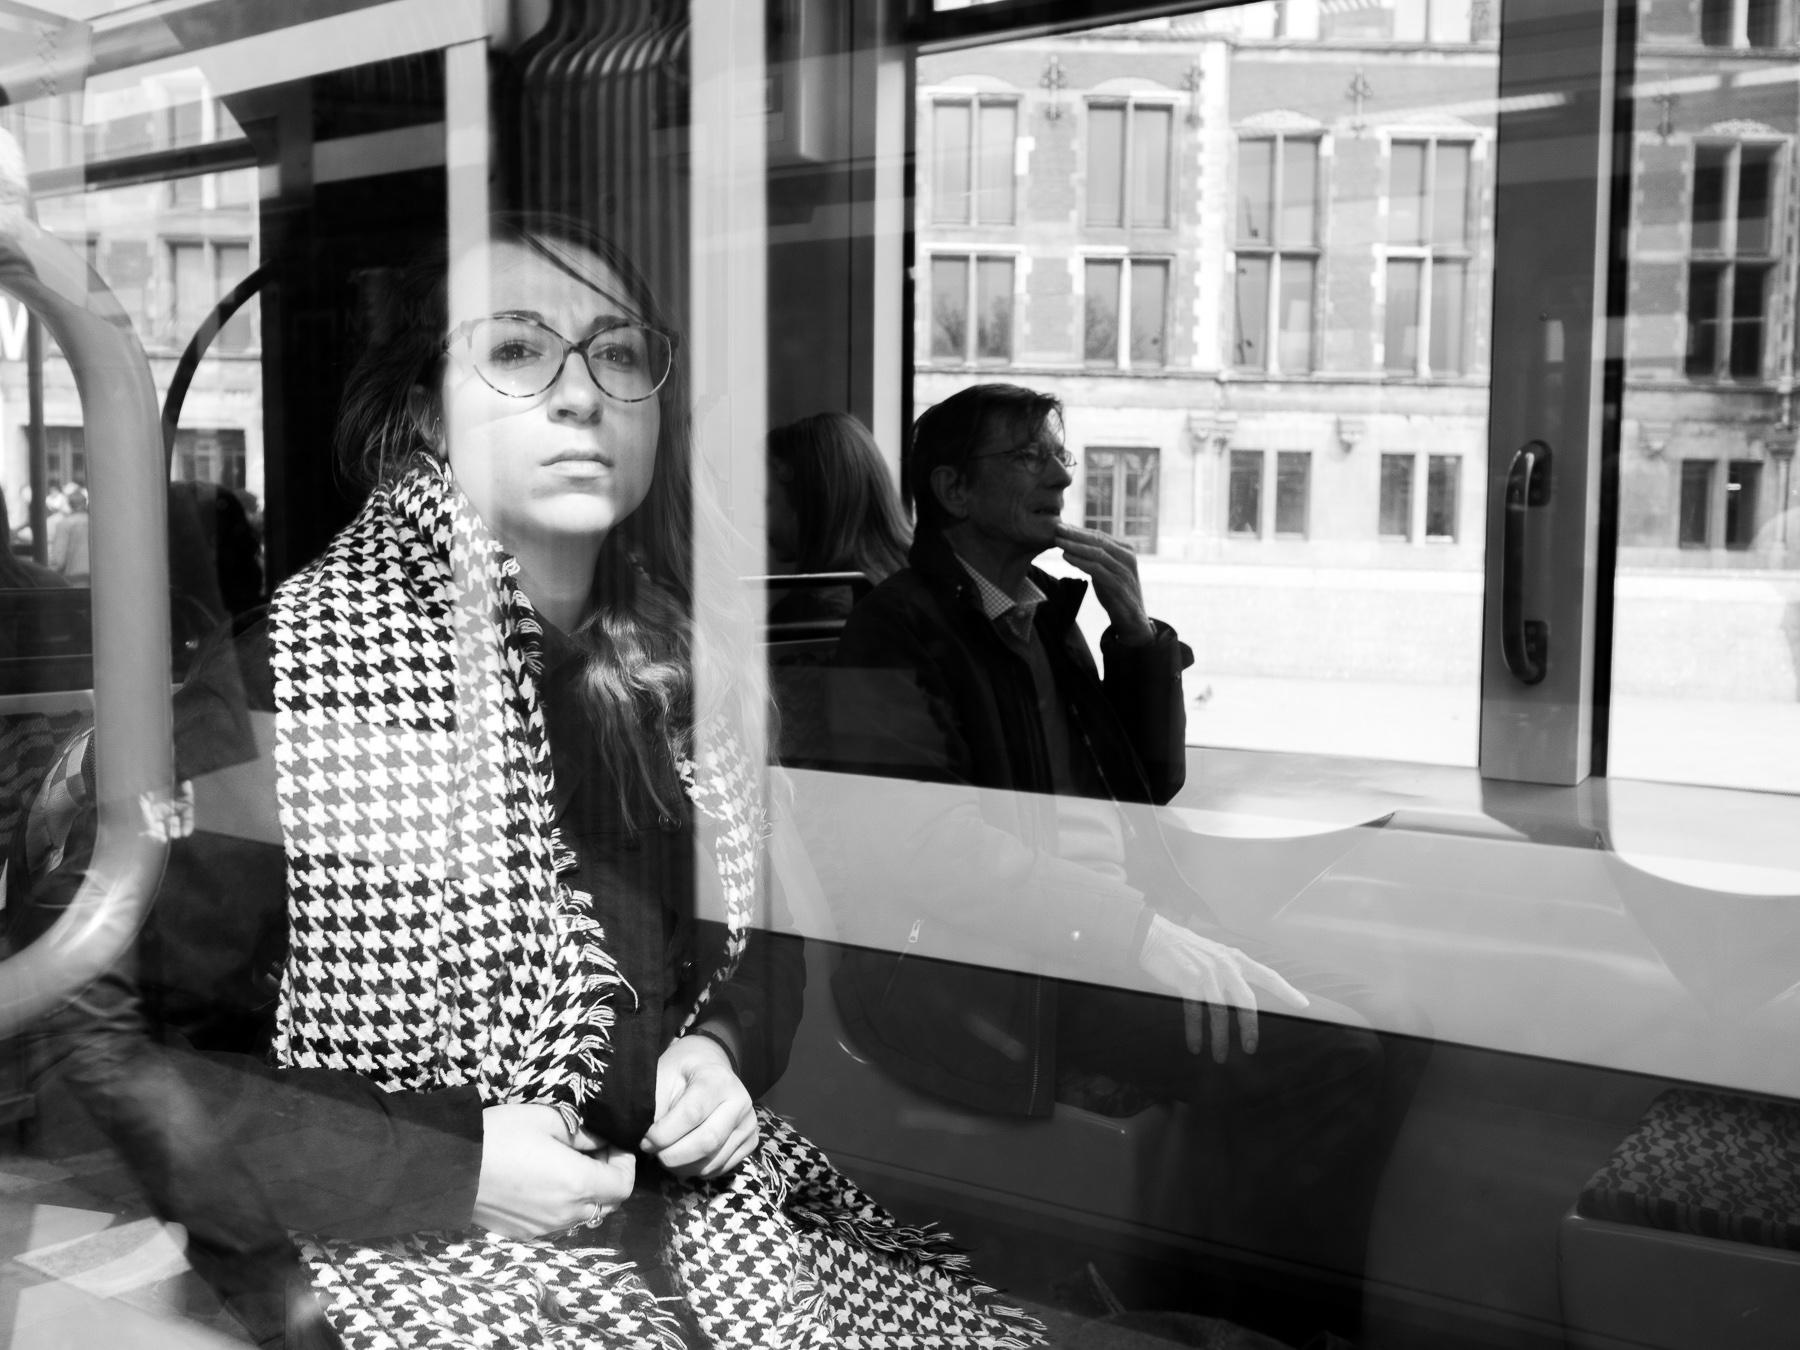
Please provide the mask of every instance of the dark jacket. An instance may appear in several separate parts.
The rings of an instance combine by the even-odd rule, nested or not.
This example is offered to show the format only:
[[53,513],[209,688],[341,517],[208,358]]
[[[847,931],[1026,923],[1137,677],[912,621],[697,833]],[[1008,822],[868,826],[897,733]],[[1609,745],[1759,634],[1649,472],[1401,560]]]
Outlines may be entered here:
[[[295,1261],[287,1230],[365,1239],[420,1230],[468,1227],[479,1181],[484,1103],[473,1086],[420,1092],[385,1091],[354,1072],[273,1068],[267,1058],[287,944],[285,874],[271,754],[273,698],[266,625],[256,613],[204,653],[174,702],[177,778],[195,783],[195,833],[173,843],[157,899],[133,952],[74,1005],[32,1029],[29,1048],[36,1091],[71,1094],[110,1135],[162,1216],[188,1226],[190,1257],[224,1294],[258,1293],[289,1278]],[[619,1007],[602,1095],[585,1112],[591,1132],[634,1149],[654,1116],[655,1064],[723,952],[724,927],[694,919],[694,887],[718,883],[697,865],[694,820],[629,827],[601,774],[573,687],[574,662],[551,634],[546,645],[545,713],[555,768],[557,820],[581,867],[575,886],[593,896],[611,950],[639,998]],[[781,1075],[801,1010],[804,968],[798,940],[759,931],[712,1007],[738,1024],[742,1080],[757,1097]],[[8,934],[16,946],[41,934],[73,897],[87,868],[96,823],[91,806],[74,818],[59,858],[33,857],[33,831],[21,829],[12,857]]]
[[[1204,908],[1176,873],[1161,840],[1137,829],[1126,836],[1128,885],[1113,884],[1026,841],[1034,851],[1003,880],[960,890],[922,867],[879,950],[850,950],[833,980],[840,1009],[857,1040],[895,1076],[938,1095],[993,1112],[1048,1114],[1054,1102],[1055,1000],[1047,979],[991,967],[908,957],[924,923],[962,930],[973,953],[993,939],[1053,959],[1078,953],[1084,967],[1101,973],[1133,967],[1156,906],[1191,914]],[[838,648],[830,714],[835,770],[1047,797],[1057,790],[1030,666],[984,616],[975,586],[941,536],[926,531],[914,542],[908,566],[856,606]],[[1146,644],[1126,645],[1109,632],[1102,638],[1103,678],[1075,621],[1088,583],[1030,573],[1045,596],[1034,623],[1070,722],[1079,793],[1147,807],[1165,803],[1182,787],[1185,771],[1185,715],[1180,677],[1193,655],[1165,623]],[[940,860],[968,847],[1019,850],[1018,835],[985,804],[983,821],[916,840],[915,856]],[[855,906],[871,891],[845,872],[836,902]]]

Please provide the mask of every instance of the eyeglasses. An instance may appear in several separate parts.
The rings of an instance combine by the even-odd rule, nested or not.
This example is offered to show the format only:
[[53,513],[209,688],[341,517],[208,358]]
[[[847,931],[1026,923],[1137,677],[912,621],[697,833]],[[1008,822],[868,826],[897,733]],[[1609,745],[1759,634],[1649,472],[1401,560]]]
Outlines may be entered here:
[[494,390],[509,397],[524,398],[542,394],[556,383],[571,351],[579,351],[591,377],[602,392],[621,402],[640,402],[653,396],[664,385],[671,371],[676,340],[675,336],[641,324],[617,323],[574,343],[531,317],[501,314],[467,321],[456,328],[443,344],[446,351],[460,343],[465,344],[476,373]]
[[1067,470],[1076,466],[1076,457],[1061,444],[1038,439],[1026,445],[1005,450],[989,452],[970,456],[970,460],[993,457],[1010,456],[1016,464],[1034,474],[1042,474],[1053,460]]

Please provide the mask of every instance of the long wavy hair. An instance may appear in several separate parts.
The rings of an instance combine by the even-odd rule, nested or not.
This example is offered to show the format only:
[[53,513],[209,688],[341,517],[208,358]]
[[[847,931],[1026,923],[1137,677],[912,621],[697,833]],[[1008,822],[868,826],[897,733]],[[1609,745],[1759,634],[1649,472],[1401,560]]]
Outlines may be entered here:
[[780,478],[794,509],[798,527],[797,571],[804,572],[860,571],[877,583],[905,566],[911,535],[893,480],[870,432],[854,417],[839,411],[813,415],[771,431],[768,438],[769,470]]
[[[727,557],[723,546],[697,547],[696,529],[721,540],[729,529],[694,471],[686,381],[678,341],[673,369],[659,392],[660,430],[652,479],[645,500],[607,535],[596,562],[589,614],[570,636],[586,656],[580,688],[604,768],[617,790],[626,821],[636,823],[646,812],[666,821],[680,819],[682,791],[675,764],[693,754],[695,719],[722,716],[754,764],[761,762],[766,701],[751,628],[744,616],[721,606],[738,592],[734,580],[696,587],[695,564],[717,569]],[[421,462],[442,457],[440,393],[448,319],[448,249],[442,239],[385,284],[375,306],[365,348],[350,372],[336,434],[340,468],[353,481],[370,487],[393,481]],[[601,278],[585,274],[584,252],[609,267],[646,324],[675,333],[643,275],[612,241],[577,221],[550,214],[506,213],[491,218],[489,240],[522,247],[579,283],[600,288]],[[705,691],[707,706],[696,709],[696,684]],[[695,638],[697,591],[700,596],[699,641]],[[696,656],[705,673],[696,681]]]

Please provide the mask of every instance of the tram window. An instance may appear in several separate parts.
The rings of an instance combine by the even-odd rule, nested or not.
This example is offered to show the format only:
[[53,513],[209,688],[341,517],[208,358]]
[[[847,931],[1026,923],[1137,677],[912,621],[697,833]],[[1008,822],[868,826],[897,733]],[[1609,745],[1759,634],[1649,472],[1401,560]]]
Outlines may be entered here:
[[[382,0],[56,6],[0,33],[0,124],[26,160],[0,231],[34,260],[0,310],[0,477],[11,535],[0,590],[0,1029],[0,1166],[0,1213],[28,1287],[0,1334],[210,1336],[276,1345],[447,1319],[489,1335],[766,1342],[801,1322],[821,1345],[892,1330],[927,1344],[1172,1343],[1455,1350],[1657,1343],[1678,1322],[1725,1346],[1790,1293],[1793,1253],[1757,1242],[1800,1127],[1796,1002],[1795,533],[1790,192],[1793,65],[1778,4],[1646,5],[1636,62],[1617,62],[1601,0],[1270,0],[1142,18],[1141,4]],[[1732,1212],[1691,1217],[1636,1185],[1692,1185]],[[723,1142],[682,1135],[689,1112],[732,1121]],[[528,1163],[569,1183],[494,1190]]]

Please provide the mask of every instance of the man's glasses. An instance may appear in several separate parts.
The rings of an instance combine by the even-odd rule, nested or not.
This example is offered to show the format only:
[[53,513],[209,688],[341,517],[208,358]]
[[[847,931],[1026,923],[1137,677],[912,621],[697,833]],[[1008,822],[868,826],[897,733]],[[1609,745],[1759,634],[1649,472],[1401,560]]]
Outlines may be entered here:
[[988,452],[970,456],[971,460],[1004,456],[1011,457],[1013,462],[1033,474],[1042,474],[1053,461],[1066,469],[1072,469],[1077,463],[1075,456],[1060,443],[1039,438],[1026,445],[1005,450]]
[[494,390],[509,397],[524,398],[542,394],[556,383],[571,351],[579,351],[593,381],[607,396],[622,402],[638,402],[652,397],[665,383],[672,368],[675,336],[641,324],[622,323],[602,329],[579,342],[572,342],[534,319],[504,314],[470,320],[458,326],[445,341],[445,350],[465,343],[475,371]]

